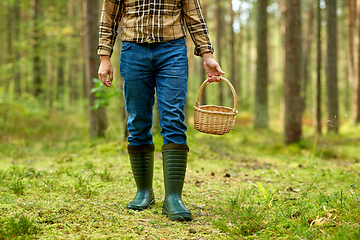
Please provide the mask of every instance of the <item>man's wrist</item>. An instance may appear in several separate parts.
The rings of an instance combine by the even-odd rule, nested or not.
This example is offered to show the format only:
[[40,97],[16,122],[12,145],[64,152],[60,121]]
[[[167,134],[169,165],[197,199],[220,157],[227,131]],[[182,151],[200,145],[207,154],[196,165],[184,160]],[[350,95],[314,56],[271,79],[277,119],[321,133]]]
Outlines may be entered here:
[[203,60],[211,58],[213,58],[213,56],[211,52],[205,52],[207,53],[203,53],[202,56]]
[[110,56],[108,55],[100,55],[100,61],[106,60],[110,60]]

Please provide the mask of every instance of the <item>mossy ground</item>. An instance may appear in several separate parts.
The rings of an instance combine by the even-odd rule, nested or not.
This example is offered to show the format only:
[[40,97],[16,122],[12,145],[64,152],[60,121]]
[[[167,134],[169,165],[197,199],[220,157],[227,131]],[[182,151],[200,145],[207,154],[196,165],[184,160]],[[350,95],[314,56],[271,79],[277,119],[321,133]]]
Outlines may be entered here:
[[[190,123],[188,134],[190,149],[187,174],[182,199],[194,215],[194,221],[182,223],[170,221],[160,212],[164,195],[161,153],[162,138],[158,135],[153,136],[156,145],[154,178],[154,189],[157,203],[149,209],[141,212],[126,210],[125,206],[133,197],[136,191],[126,150],[126,141],[119,141],[120,137],[111,134],[105,139],[88,140],[86,133],[86,122],[74,112],[66,114],[54,112],[29,116],[25,119],[16,118],[16,113],[21,112],[22,116],[27,113],[20,103],[17,110],[12,108],[11,122],[1,136],[0,155],[0,239],[210,239],[360,239],[360,217],[359,212],[360,198],[359,127],[347,123],[343,125],[341,134],[316,138],[311,135],[311,130],[304,127],[304,137],[301,142],[289,145],[283,144],[283,135],[279,129],[254,131],[250,125],[240,123],[248,121],[239,114],[238,125],[231,133],[223,136],[213,136],[195,132]],[[117,125],[110,122],[110,133]]]

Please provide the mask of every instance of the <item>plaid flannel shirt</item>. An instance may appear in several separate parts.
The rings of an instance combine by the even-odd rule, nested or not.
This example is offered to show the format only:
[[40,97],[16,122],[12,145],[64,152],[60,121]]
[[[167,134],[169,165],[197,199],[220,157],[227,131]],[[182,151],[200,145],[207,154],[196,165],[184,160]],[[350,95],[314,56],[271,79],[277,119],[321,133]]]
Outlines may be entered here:
[[204,53],[214,51],[212,44],[211,44],[205,20],[202,14],[201,6],[199,0],[104,0],[100,22],[99,33],[99,37],[98,54],[111,56],[116,38],[120,21],[122,21],[122,31],[121,40],[140,43],[147,42],[164,42],[177,39],[186,36],[185,23],[195,45],[194,55],[200,56]]

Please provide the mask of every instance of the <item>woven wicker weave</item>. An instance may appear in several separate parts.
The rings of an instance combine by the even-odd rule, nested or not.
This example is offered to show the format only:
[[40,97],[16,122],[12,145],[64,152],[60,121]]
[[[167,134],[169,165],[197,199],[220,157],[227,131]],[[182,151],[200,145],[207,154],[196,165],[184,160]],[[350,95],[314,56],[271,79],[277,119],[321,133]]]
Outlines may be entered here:
[[221,80],[226,82],[229,86],[232,92],[234,101],[234,109],[227,107],[222,106],[206,105],[200,106],[200,100],[201,94],[208,80],[205,80],[202,84],[199,90],[197,99],[196,103],[194,107],[194,125],[195,129],[199,131],[204,133],[218,135],[222,135],[230,132],[233,128],[235,124],[236,116],[237,112],[236,107],[237,109],[237,96],[235,90],[230,81],[225,78],[220,77]]

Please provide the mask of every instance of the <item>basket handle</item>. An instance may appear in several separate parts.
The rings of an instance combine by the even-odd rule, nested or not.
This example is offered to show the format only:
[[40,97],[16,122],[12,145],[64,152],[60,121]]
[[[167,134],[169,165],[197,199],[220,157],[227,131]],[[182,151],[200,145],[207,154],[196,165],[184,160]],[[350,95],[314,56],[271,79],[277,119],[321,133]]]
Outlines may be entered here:
[[[236,92],[233,86],[229,80],[223,77],[219,77],[221,80],[226,82],[229,86],[232,92],[234,101],[234,109],[233,107],[234,112],[236,111],[237,107],[237,97]],[[199,90],[196,102],[196,106],[199,107],[201,94],[203,90],[203,89],[208,82],[209,78],[202,83],[202,84]]]

